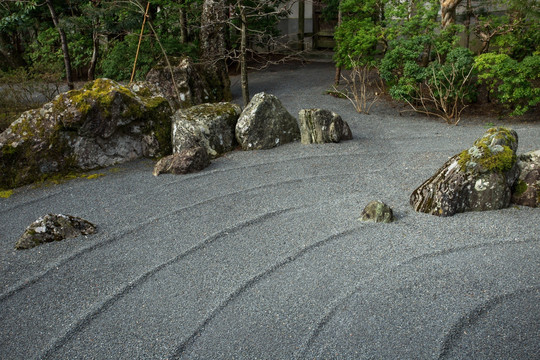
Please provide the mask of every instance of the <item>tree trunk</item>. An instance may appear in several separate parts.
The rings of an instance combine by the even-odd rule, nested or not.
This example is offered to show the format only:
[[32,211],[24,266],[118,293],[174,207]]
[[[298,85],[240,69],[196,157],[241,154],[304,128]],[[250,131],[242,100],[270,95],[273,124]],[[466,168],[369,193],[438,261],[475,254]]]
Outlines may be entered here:
[[454,23],[455,23],[456,13],[456,7],[460,4],[462,0],[440,0],[441,10],[441,28],[445,28]]
[[201,60],[208,64],[206,69],[211,73],[216,82],[215,87],[220,93],[217,97],[227,101],[233,98],[230,89],[230,81],[227,66],[225,61],[226,53],[225,40],[227,16],[226,9],[226,0],[204,0],[201,18],[200,47],[201,55]]
[[60,26],[57,14],[53,7],[52,0],[45,0],[48,7],[54,24],[58,32],[60,37],[64,60],[66,75],[66,79],[68,87],[70,90],[74,89],[74,86],[72,78],[71,62],[69,54],[68,44],[66,36],[64,30]]
[[[334,81],[334,85],[337,86],[340,84],[341,74],[341,66],[336,66],[335,73]],[[341,25],[342,21],[342,17],[341,4],[341,0],[338,5],[338,20],[337,25],[338,27]]]
[[247,48],[247,20],[244,6],[240,6],[241,28],[241,44],[240,53],[241,75],[241,83],[243,102],[245,108],[250,100],[248,81],[247,66],[246,56]]
[[464,24],[466,29],[466,48],[469,49],[470,45],[470,26],[472,15],[472,7],[471,0],[467,0],[467,10],[466,8],[467,17]]
[[180,17],[179,21],[180,25],[180,35],[181,43],[183,44],[187,44],[189,40],[188,38],[187,19],[187,12],[185,7],[187,6],[185,2],[185,0],[180,0],[180,6],[181,4],[179,17]]
[[301,51],[305,50],[304,49],[305,18],[305,1],[303,0],[299,0],[298,5],[298,12],[299,10],[298,17],[298,49]]
[[94,20],[94,25],[92,37],[93,47],[92,57],[90,63],[90,65],[88,71],[88,80],[94,80],[95,78],[95,71],[98,59],[99,53],[99,39],[98,26],[99,20]]

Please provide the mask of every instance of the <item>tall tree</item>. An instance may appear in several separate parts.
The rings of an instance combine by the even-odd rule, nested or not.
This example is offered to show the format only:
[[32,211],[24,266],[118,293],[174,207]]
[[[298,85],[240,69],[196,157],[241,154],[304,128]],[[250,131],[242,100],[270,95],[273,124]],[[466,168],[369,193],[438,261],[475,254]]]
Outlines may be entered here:
[[443,29],[454,23],[456,19],[456,7],[460,4],[462,0],[440,0],[441,12],[441,26]]
[[52,0],[46,0],[46,4],[49,9],[54,25],[59,33],[63,55],[66,75],[67,85],[70,90],[74,88],[72,77],[71,59],[70,59],[68,43],[66,35],[64,31],[60,25],[58,16],[55,10],[53,5]]

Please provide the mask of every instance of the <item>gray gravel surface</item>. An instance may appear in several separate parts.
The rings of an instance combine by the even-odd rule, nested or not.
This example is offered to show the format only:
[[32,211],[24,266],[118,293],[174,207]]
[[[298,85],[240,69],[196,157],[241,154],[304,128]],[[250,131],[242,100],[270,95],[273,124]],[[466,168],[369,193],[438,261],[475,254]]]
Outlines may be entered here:
[[[272,150],[228,153],[201,173],[180,176],[170,175],[152,176],[153,161],[143,160],[99,171],[105,175],[96,179],[76,179],[59,185],[19,188],[12,197],[0,200],[0,359],[168,359],[175,358],[222,359],[413,359],[525,359],[540,358],[540,209],[514,207],[497,211],[469,213],[443,218],[414,212],[408,203],[411,192],[438,169],[449,157],[468,147],[484,132],[487,121],[504,126],[504,120],[463,119],[460,126],[447,126],[440,119],[398,114],[401,107],[380,101],[370,115],[357,114],[347,101],[322,94],[330,87],[334,74],[331,64],[316,63],[305,66],[287,66],[250,74],[251,93],[266,91],[277,96],[295,117],[302,108],[322,107],[337,112],[350,124],[355,140],[335,144],[315,145],[288,144]],[[13,246],[28,224],[47,213],[62,213],[83,217],[99,226],[95,235],[48,244],[25,251],[15,251]],[[393,208],[398,221],[391,224],[362,223],[358,219],[363,208],[370,200],[382,200]],[[520,153],[540,148],[540,123],[511,123],[519,134]],[[239,102],[238,78],[233,78],[234,94]]]

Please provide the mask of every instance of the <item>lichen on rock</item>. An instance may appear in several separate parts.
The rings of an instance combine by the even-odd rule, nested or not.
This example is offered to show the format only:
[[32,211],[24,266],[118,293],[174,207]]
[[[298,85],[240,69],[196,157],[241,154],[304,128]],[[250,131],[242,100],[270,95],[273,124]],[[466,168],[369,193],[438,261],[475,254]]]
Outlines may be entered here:
[[337,114],[328,110],[322,109],[302,109],[299,113],[299,124],[302,144],[318,143],[319,144],[333,142],[337,143],[343,140],[348,140],[352,138],[352,135],[348,124]]
[[361,216],[361,220],[367,222],[373,222],[390,223],[394,221],[395,219],[392,209],[386,204],[380,201],[370,201],[366,206],[362,212]]
[[510,202],[512,187],[519,173],[516,163],[516,153],[518,145],[518,137],[515,131],[501,127],[489,129],[482,137],[476,140],[472,147],[454,156],[445,163],[432,177],[427,180],[411,194],[410,202],[416,211],[442,216],[448,216],[467,211],[479,211],[500,209],[509,206]]
[[520,155],[517,163],[520,173],[519,177],[514,186],[512,197],[512,203],[525,206],[534,207],[540,207],[540,150],[536,150]]
[[15,249],[29,249],[47,242],[60,241],[69,238],[73,238],[82,235],[87,235],[95,233],[97,227],[88,221],[81,218],[69,215],[57,214],[48,214],[39,218],[27,227],[23,234],[16,243]]
[[178,153],[185,149],[191,148],[195,146],[203,146],[211,157],[215,158],[225,153],[233,150],[237,145],[235,134],[235,128],[241,109],[238,105],[226,102],[198,105],[187,109],[178,109],[173,116],[172,123],[172,134],[173,152]]
[[252,150],[269,149],[300,139],[300,129],[297,121],[284,107],[279,99],[273,95],[264,93],[259,93],[254,96],[246,107],[242,112],[237,122],[235,131],[236,137],[243,150]]

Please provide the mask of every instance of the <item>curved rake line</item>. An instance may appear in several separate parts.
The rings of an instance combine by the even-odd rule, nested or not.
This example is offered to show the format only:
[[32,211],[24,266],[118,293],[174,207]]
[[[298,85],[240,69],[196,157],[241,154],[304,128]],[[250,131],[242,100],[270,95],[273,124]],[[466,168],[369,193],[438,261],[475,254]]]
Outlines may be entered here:
[[14,210],[15,209],[36,203],[36,202],[40,202],[50,198],[62,192],[60,191],[55,191],[57,192],[47,194],[47,195],[38,198],[34,198],[30,200],[28,200],[22,203],[16,204],[8,208],[0,210],[0,214],[3,213],[7,213]]
[[438,358],[441,360],[446,358],[449,354],[453,346],[461,339],[464,329],[476,323],[483,315],[487,313],[496,306],[521,295],[527,294],[540,291],[540,286],[521,288],[511,292],[502,294],[489,299],[480,304],[458,319],[458,320],[449,330],[445,336],[442,344]]
[[[308,177],[299,178],[261,185],[229,193],[223,194],[206,199],[199,202],[182,207],[159,216],[155,216],[124,230],[113,233],[110,237],[101,242],[85,247],[74,253],[61,258],[53,262],[44,270],[26,279],[20,281],[7,289],[4,293],[0,294],[0,302],[29,286],[35,283],[48,274],[63,265],[83,254],[87,253],[112,243],[126,235],[133,233],[151,223],[165,217],[170,216],[191,208],[199,206],[203,204],[208,203],[216,199],[266,188],[287,184],[298,183],[308,179],[332,177],[336,174],[329,174],[327,175],[316,175]],[[354,174],[341,174],[344,176]]]
[[265,221],[270,218],[292,211],[299,209],[297,208],[288,208],[286,209],[278,210],[260,215],[220,231],[208,237],[203,241],[196,245],[168,260],[157,265],[123,286],[116,292],[105,299],[94,305],[78,320],[64,332],[64,334],[52,340],[49,346],[39,358],[49,358],[57,350],[68,342],[73,336],[87,325],[102,312],[108,309],[117,301],[136,287],[143,284],[145,281],[165,268],[206,247],[225,235],[236,232],[246,227],[256,223]]
[[243,293],[252,288],[255,284],[271,275],[274,272],[288,264],[294,262],[308,253],[344,236],[351,234],[358,230],[361,226],[353,228],[329,236],[306,247],[298,252],[287,257],[246,281],[242,285],[232,292],[229,296],[210,312],[210,313],[193,332],[190,336],[181,343],[170,357],[172,359],[179,359],[183,353],[187,351],[189,347],[195,343],[196,339],[204,330],[209,323],[222,311],[231,303]]
[[114,233],[107,239],[101,242],[81,248],[79,251],[61,258],[56,261],[51,263],[46,269],[28,278],[17,283],[9,288],[4,293],[0,294],[0,302],[20,291],[30,285],[35,283],[48,274],[61,266],[82,255],[112,243],[118,240],[143,228],[149,224],[162,218],[173,215],[188,209],[199,206],[203,204],[211,202],[216,199],[256,190],[268,187],[291,183],[300,182],[303,180],[294,179],[276,183],[261,185],[247,189],[217,196],[186,206],[182,207],[159,216],[155,216],[128,228]]
[[360,291],[362,286],[373,281],[377,277],[383,274],[388,274],[396,272],[400,268],[404,266],[409,265],[421,260],[434,258],[439,256],[443,256],[459,252],[464,251],[495,246],[508,245],[516,245],[540,242],[539,239],[531,238],[526,240],[518,241],[513,240],[509,241],[501,241],[464,246],[452,249],[441,250],[416,256],[402,263],[399,263],[393,267],[387,272],[377,272],[368,278],[358,283],[356,287],[342,297],[335,300],[327,313],[323,316],[305,342],[299,349],[295,358],[305,358],[307,352],[324,328],[335,315],[340,307],[350,298],[359,291]]
[[[286,159],[282,159],[273,161],[250,165],[224,169],[216,169],[187,175],[187,176],[177,179],[155,186],[155,189],[158,189],[183,182],[192,180],[218,173],[224,173],[244,169],[253,168],[292,161],[310,159],[340,157],[350,157],[362,155],[366,153],[357,152],[359,153],[349,153],[341,154],[337,153],[316,155],[312,155],[301,157],[297,157]],[[20,204],[18,204],[6,209],[0,210],[0,214],[11,211],[17,208],[25,206],[54,196],[62,192],[58,191],[38,199],[34,199]],[[140,194],[141,192],[133,194],[132,192],[127,198],[131,198]],[[339,174],[341,176],[352,175],[354,174]],[[330,176],[330,174],[326,175],[318,175],[321,176]],[[148,192],[144,193],[148,195]]]

